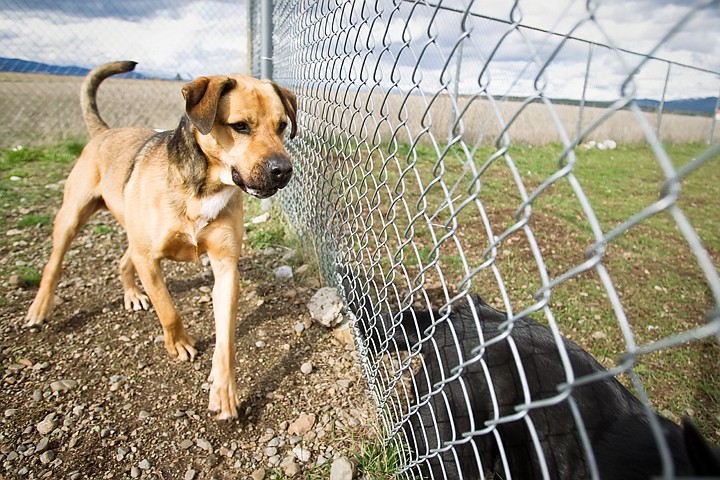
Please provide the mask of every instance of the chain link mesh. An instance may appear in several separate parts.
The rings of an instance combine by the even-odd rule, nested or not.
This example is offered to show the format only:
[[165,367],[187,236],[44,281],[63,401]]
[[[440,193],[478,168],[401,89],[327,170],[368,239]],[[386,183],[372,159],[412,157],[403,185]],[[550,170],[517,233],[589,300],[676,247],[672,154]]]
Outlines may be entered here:
[[[552,15],[550,25],[535,27],[522,9],[532,2],[457,2],[395,1],[309,2],[291,0],[274,2],[273,79],[298,93],[302,137],[288,145],[296,166],[294,182],[279,198],[290,223],[316,254],[325,280],[343,291],[355,322],[358,347],[388,446],[401,456],[400,478],[480,478],[490,470],[523,479],[511,430],[520,431],[532,475],[556,478],[585,474],[559,470],[562,463],[548,436],[553,411],[561,409],[586,474],[596,478],[606,465],[598,461],[597,426],[582,403],[584,387],[601,389],[617,374],[645,405],[651,405],[658,390],[647,369],[675,369],[673,351],[686,343],[709,354],[690,369],[700,381],[716,385],[717,337],[720,330],[718,251],[714,235],[693,225],[680,189],[702,172],[717,172],[718,144],[714,142],[712,117],[661,116],[666,98],[676,97],[687,77],[715,93],[720,84],[717,72],[662,58],[701,16],[718,17],[718,1],[703,1],[688,7],[657,31],[646,54],[638,54],[623,43],[622,33],[602,20],[603,2],[570,2]],[[644,144],[655,173],[650,193],[595,190],[593,181],[618,166],[588,153],[593,144],[611,149],[618,145]],[[667,293],[661,283],[678,268],[702,292],[696,315],[652,336],[657,320],[644,304],[646,298]],[[527,315],[546,325],[544,345],[551,343],[557,382],[538,394],[534,376],[545,373],[522,350],[542,341],[522,339]],[[644,407],[634,413],[645,418],[666,477],[673,476],[673,461],[658,418]],[[683,252],[652,268],[642,262],[657,258],[648,236],[681,242]],[[583,355],[562,336],[575,338],[607,366],[582,372],[576,361]],[[670,143],[703,141],[692,159],[671,158]],[[685,318],[689,304],[674,291],[662,316]],[[504,373],[518,381],[511,406],[502,403]],[[633,207],[608,212],[608,197],[634,198]],[[475,293],[503,312],[498,324],[489,324],[489,314]],[[643,110],[642,98],[662,98],[656,113]],[[493,363],[492,348],[504,348],[506,363]],[[487,413],[478,414],[478,397],[487,397]],[[255,33],[252,43],[255,58],[262,40]],[[681,131],[689,127],[697,136],[681,138]],[[616,343],[611,348],[600,346],[607,337]],[[631,167],[620,176],[640,175]]]

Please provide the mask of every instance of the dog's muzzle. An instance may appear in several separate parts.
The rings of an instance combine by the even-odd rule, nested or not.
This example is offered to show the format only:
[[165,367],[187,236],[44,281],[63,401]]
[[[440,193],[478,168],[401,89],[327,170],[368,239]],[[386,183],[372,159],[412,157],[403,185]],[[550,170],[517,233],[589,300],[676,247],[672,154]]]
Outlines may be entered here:
[[292,176],[292,165],[287,157],[283,155],[275,155],[257,167],[251,178],[245,180],[233,166],[232,171],[232,181],[245,192],[259,198],[267,198],[273,195],[280,189],[284,188],[289,182]]

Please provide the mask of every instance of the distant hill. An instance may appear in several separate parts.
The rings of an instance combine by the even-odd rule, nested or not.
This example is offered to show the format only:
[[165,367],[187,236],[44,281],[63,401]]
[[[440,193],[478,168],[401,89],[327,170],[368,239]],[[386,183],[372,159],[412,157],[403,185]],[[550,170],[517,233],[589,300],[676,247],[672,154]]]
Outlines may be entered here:
[[[0,72],[5,72],[52,75],[63,76],[85,76],[91,69],[75,66],[59,66],[42,63],[11,58],[0,57]],[[135,72],[129,72],[116,76],[121,78],[144,79],[151,78]]]
[[[666,111],[672,111],[694,113],[714,114],[715,108],[717,104],[717,97],[707,97],[705,98],[695,98],[665,101],[663,108]],[[657,110],[660,104],[659,100],[647,99],[637,99],[636,103],[642,108]]]

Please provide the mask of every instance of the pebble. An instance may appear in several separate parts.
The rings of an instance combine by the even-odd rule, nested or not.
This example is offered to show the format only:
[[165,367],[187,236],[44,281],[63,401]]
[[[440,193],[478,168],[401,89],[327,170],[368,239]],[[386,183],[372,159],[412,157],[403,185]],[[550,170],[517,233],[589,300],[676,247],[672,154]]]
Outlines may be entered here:
[[16,412],[17,410],[13,408],[11,408],[5,410],[4,415],[5,417],[9,417],[13,416]]
[[289,280],[293,278],[293,274],[292,269],[290,266],[284,265],[277,268],[274,273],[275,273],[275,277],[280,280]]
[[42,464],[47,464],[51,462],[55,459],[55,453],[51,450],[50,450],[43,452],[40,456],[40,460]]
[[284,474],[288,477],[293,477],[299,473],[300,473],[301,469],[300,467],[292,456],[287,456],[282,460],[280,464],[280,468],[282,469]]
[[36,428],[39,433],[44,436],[49,434],[56,428],[57,424],[55,420],[56,414],[54,413],[49,413],[43,420],[36,424]]
[[301,334],[305,329],[305,327],[303,323],[298,323],[294,325],[294,330],[297,334]]
[[292,435],[303,435],[310,431],[315,422],[316,418],[314,414],[309,414],[309,415],[304,412],[302,412],[296,420],[289,425],[288,429],[288,433]]
[[184,476],[184,480],[194,480],[196,474],[195,470],[191,469],[188,469],[185,474]]
[[136,466],[134,466],[131,468],[130,475],[132,478],[138,478],[140,477],[142,473],[140,469]]
[[34,389],[32,397],[34,401],[38,402],[42,401],[43,397],[43,394],[42,390],[38,389]]
[[333,327],[342,321],[341,310],[342,312],[343,304],[338,294],[336,289],[331,287],[323,287],[314,294],[307,306],[313,319],[326,327]]
[[312,372],[313,368],[313,364],[310,361],[303,363],[300,368],[301,372],[306,375]]
[[351,480],[354,476],[355,472],[356,464],[346,457],[341,457],[334,460],[331,466],[330,475],[329,480]]
[[53,393],[63,393],[68,391],[73,388],[74,388],[78,385],[77,381],[69,379],[63,379],[51,383],[50,388]]
[[211,443],[204,439],[198,439],[196,443],[198,447],[212,454],[213,448],[211,444]]
[[263,340],[258,340],[255,344],[256,347],[258,348],[262,348],[266,346],[266,342],[262,341]]
[[188,439],[184,439],[180,444],[180,448],[184,450],[186,450],[193,446],[194,442]]
[[129,452],[127,449],[121,447],[117,449],[116,460],[118,461],[122,461]]
[[38,453],[42,453],[43,452],[47,449],[49,442],[49,437],[45,436],[44,435],[36,445],[34,450]]
[[272,457],[276,455],[278,450],[276,447],[266,447],[264,451],[265,455],[268,457]]
[[308,449],[298,446],[294,448],[293,447],[292,451],[296,458],[302,462],[306,462],[310,461],[311,453]]
[[151,467],[151,463],[146,459],[143,460],[138,463],[138,467],[142,470],[149,470]]
[[259,468],[252,472],[250,476],[253,480],[260,480],[264,479],[266,474],[266,470],[263,468]]

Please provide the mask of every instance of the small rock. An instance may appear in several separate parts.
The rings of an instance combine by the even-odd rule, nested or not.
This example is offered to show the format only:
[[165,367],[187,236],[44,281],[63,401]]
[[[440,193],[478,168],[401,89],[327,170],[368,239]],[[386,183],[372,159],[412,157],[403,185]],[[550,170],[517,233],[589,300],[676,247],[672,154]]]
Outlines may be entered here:
[[149,470],[151,467],[151,463],[146,459],[143,460],[138,463],[138,467],[142,470]]
[[122,461],[128,453],[128,450],[124,448],[120,447],[117,451],[116,458],[117,461]]
[[5,417],[9,417],[14,416],[17,410],[13,408],[10,408],[5,410],[4,415]]
[[262,341],[263,340],[258,340],[257,342],[256,340],[255,346],[258,348],[262,348],[266,346],[266,342]]
[[355,474],[355,470],[357,464],[346,457],[342,457],[333,461],[330,472],[329,480],[352,480]]
[[50,388],[53,393],[66,392],[73,388],[74,388],[78,385],[77,381],[69,379],[63,379],[51,383]]
[[292,269],[290,266],[284,265],[279,267],[275,270],[275,277],[280,280],[289,280],[293,278],[293,274]]
[[265,456],[270,457],[274,456],[277,454],[277,450],[279,450],[275,447],[266,447],[264,450]]
[[138,478],[140,477],[142,473],[140,469],[136,466],[134,466],[131,468],[130,475],[132,478]]
[[313,296],[307,306],[313,319],[326,327],[331,328],[338,324],[342,320],[341,313],[343,307],[343,303],[338,294],[336,289],[331,287],[322,287]]
[[45,436],[40,439],[40,441],[36,444],[35,449],[36,453],[40,453],[44,452],[47,448],[49,443],[49,437]]
[[181,449],[186,450],[190,448],[194,444],[191,440],[187,439],[185,439],[179,445]]
[[333,329],[333,336],[344,345],[354,346],[354,336],[352,326],[348,320],[343,320],[337,327]]
[[196,442],[197,446],[203,450],[208,451],[206,452],[212,453],[213,449],[212,445],[206,440],[202,439],[198,439]]
[[265,478],[266,472],[264,468],[259,468],[252,472],[250,476],[253,480],[262,480]]
[[184,476],[184,480],[194,480],[196,474],[195,470],[191,469],[188,469],[185,474]]
[[56,413],[51,413],[46,416],[42,421],[36,424],[36,428],[40,434],[44,436],[49,434],[56,428],[57,424],[55,420]]
[[50,450],[43,452],[40,456],[40,460],[42,464],[47,464],[51,462],[55,459],[55,453],[51,450]]
[[294,330],[297,334],[301,334],[305,329],[305,325],[302,323],[298,323],[294,325]]
[[311,373],[313,371],[313,367],[312,363],[308,361],[308,362],[303,363],[300,368],[301,372],[306,375]]
[[302,412],[296,420],[289,425],[288,430],[289,435],[296,435],[301,436],[310,431],[315,422],[316,418],[314,414],[307,414]]
[[301,470],[300,466],[295,460],[292,456],[287,456],[281,461],[280,466],[287,478],[288,477],[293,477],[298,474]]
[[294,448],[293,447],[292,451],[296,458],[302,462],[308,462],[311,456],[311,452],[308,449],[298,446]]
[[22,277],[18,275],[11,275],[9,278],[9,282],[12,287],[22,287],[26,286],[26,283]]

